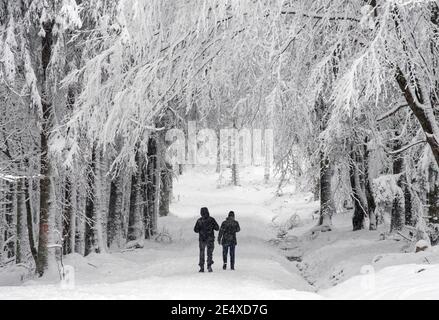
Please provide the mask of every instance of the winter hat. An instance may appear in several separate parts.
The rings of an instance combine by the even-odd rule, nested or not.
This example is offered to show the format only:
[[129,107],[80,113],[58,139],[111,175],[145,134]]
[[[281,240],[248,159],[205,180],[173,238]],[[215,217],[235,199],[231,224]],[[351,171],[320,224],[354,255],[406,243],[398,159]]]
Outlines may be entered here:
[[234,218],[235,217],[235,213],[232,211],[230,211],[228,215],[228,217],[230,217]]

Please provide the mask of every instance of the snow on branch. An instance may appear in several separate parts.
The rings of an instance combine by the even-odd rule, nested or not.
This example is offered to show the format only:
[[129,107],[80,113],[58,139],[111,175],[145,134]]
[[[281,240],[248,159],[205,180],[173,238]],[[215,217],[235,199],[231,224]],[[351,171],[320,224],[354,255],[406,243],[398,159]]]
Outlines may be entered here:
[[423,140],[422,140],[410,144],[400,149],[392,151],[386,151],[387,153],[391,155],[395,155],[403,152],[409,149],[410,148],[422,143],[427,143],[427,141]]
[[402,109],[409,106],[407,105],[409,104],[400,104],[390,110],[377,118],[376,121],[379,122],[388,118]]
[[343,20],[347,21],[360,22],[360,19],[344,16],[327,16],[310,13],[301,12],[289,10],[283,10],[282,9],[281,14],[286,15],[284,14],[293,15],[300,15],[304,17],[309,18],[321,20],[325,19],[331,21]]

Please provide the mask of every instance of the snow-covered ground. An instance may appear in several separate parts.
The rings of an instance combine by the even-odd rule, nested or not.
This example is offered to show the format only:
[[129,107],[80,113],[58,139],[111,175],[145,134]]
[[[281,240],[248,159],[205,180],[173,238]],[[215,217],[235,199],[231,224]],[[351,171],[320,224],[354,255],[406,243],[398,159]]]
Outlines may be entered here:
[[[373,232],[366,231],[352,232],[348,214],[335,217],[334,223],[336,227],[332,232],[311,234],[310,230],[315,223],[312,214],[318,207],[309,194],[296,193],[292,187],[285,190],[284,196],[275,196],[275,186],[262,184],[263,174],[262,170],[246,170],[241,173],[241,187],[218,185],[218,177],[209,169],[197,168],[190,170],[175,183],[173,204],[170,217],[159,218],[159,230],[164,236],[160,239],[167,240],[169,235],[172,241],[147,241],[143,249],[91,255],[85,258],[76,254],[66,257],[63,264],[75,267],[75,289],[64,289],[50,278],[27,281],[21,285],[11,286],[14,273],[9,270],[0,270],[0,284],[10,284],[0,287],[0,299],[219,299],[263,299],[414,298],[439,298],[439,264],[439,252],[433,249],[419,253],[404,253],[413,249],[404,242],[392,240],[379,240],[379,231]],[[198,254],[197,235],[192,231],[201,206],[206,206],[220,224],[230,210],[234,210],[242,230],[238,235],[236,271],[222,270],[221,248],[216,244],[214,255],[214,272],[199,274],[197,264]],[[285,226],[294,213],[294,227],[286,233],[286,237],[281,241],[276,240],[280,230],[276,226]]]

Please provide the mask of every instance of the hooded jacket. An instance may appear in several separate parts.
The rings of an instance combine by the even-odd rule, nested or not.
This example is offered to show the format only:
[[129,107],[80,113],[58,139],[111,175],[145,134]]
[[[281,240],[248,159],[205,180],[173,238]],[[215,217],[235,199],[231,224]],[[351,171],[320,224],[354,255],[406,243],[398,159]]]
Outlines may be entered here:
[[200,211],[201,217],[197,221],[194,228],[194,232],[199,233],[199,241],[214,241],[215,237],[214,234],[214,230],[218,231],[219,230],[219,226],[216,221],[213,217],[210,217],[209,212],[207,208],[201,208],[201,213]]
[[220,232],[219,230],[218,240],[220,244],[225,245],[236,245],[237,243],[236,237],[236,233],[240,231],[240,227],[238,221],[235,220],[234,215],[231,211],[228,218],[221,224]]

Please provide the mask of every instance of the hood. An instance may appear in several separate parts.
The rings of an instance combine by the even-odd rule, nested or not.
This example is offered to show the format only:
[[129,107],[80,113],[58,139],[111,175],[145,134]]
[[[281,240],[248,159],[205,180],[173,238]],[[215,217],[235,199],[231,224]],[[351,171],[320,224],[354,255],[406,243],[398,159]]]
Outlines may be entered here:
[[235,215],[233,211],[230,211],[228,215],[228,218],[226,219],[233,220],[235,219]]
[[201,207],[200,214],[203,218],[206,218],[210,216],[208,209],[209,208],[204,207],[202,209]]

